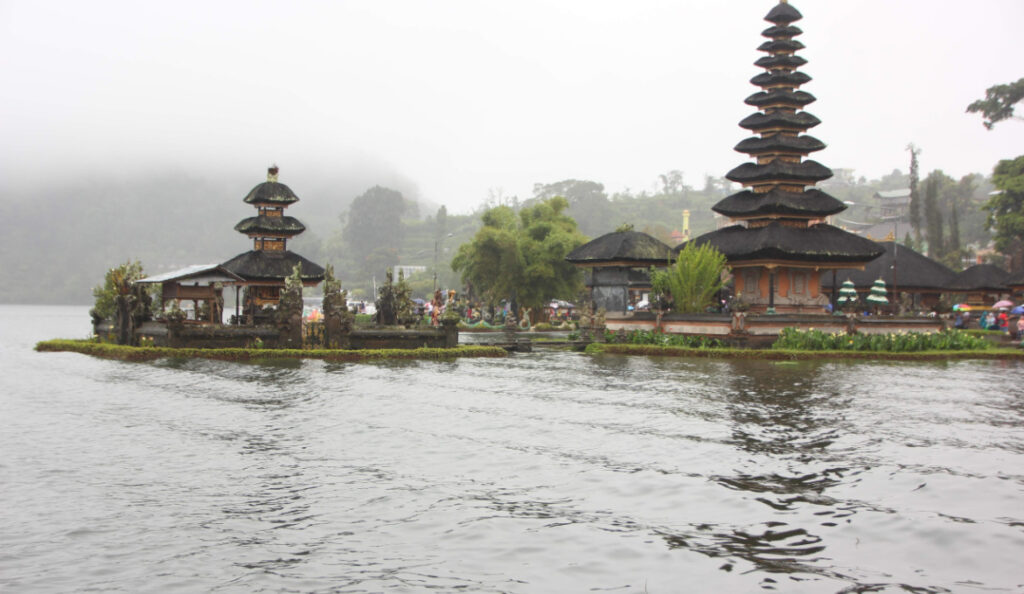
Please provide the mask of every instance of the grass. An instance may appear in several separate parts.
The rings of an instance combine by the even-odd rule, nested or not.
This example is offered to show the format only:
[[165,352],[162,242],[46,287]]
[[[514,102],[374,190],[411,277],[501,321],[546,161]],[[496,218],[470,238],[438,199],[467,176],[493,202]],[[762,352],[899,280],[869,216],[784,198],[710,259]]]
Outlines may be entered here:
[[838,350],[749,349],[735,348],[693,348],[650,345],[592,343],[586,347],[586,352],[592,354],[612,354],[654,356],[716,358],[727,359],[801,360],[830,359],[885,360],[920,361],[960,359],[975,359],[1024,360],[1024,351],[1018,349],[996,348],[981,350],[958,350],[899,352],[882,352]]
[[354,350],[326,349],[256,349],[234,348],[209,349],[155,347],[137,347],[95,342],[88,340],[55,339],[37,343],[35,350],[41,352],[75,352],[102,358],[130,361],[149,361],[164,358],[200,358],[231,361],[260,361],[280,359],[317,359],[335,361],[422,360],[451,360],[463,357],[504,357],[508,354],[501,347],[479,346],[462,346],[452,349],[430,348],[406,349],[376,349]]

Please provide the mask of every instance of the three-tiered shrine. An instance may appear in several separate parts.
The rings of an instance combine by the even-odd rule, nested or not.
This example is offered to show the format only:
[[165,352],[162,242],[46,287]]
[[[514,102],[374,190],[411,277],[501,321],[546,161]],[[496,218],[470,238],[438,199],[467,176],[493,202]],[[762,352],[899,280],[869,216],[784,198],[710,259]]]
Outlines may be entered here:
[[762,89],[744,101],[760,110],[741,121],[740,126],[758,135],[741,141],[734,149],[755,159],[731,170],[726,177],[746,188],[719,201],[712,210],[729,218],[733,224],[693,239],[699,244],[710,243],[725,255],[735,277],[735,295],[756,311],[820,312],[829,298],[820,292],[820,271],[862,267],[885,251],[879,244],[826,223],[827,218],[846,209],[841,201],[812,186],[833,176],[830,169],[806,156],[826,147],[823,142],[804,133],[821,122],[803,109],[816,98],[799,88],[812,79],[798,70],[807,60],[794,54],[805,46],[794,38],[803,32],[792,24],[803,16],[785,0],[781,1],[764,18],[773,24],[761,33],[769,39],[757,49],[768,54],[754,63],[766,70],[749,81]]
[[268,169],[267,181],[255,186],[243,200],[257,209],[257,216],[247,218],[235,225],[235,230],[253,239],[253,249],[237,256],[221,265],[241,277],[246,288],[245,312],[250,315],[263,306],[278,304],[286,278],[290,276],[296,264],[300,266],[303,286],[314,286],[324,279],[324,268],[287,249],[288,240],[302,233],[306,228],[300,221],[284,214],[285,209],[300,200],[288,186],[277,181],[278,168],[274,166]]

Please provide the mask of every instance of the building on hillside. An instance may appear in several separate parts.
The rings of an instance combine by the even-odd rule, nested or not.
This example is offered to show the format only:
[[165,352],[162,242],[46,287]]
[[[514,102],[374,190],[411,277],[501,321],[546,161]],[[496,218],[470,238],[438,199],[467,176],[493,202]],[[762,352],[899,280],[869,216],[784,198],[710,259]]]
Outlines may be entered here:
[[911,190],[908,188],[904,189],[887,191],[879,191],[875,193],[874,198],[879,202],[880,215],[883,220],[888,219],[894,219],[902,221],[909,221],[908,217],[911,198]]
[[944,265],[903,245],[899,245],[892,241],[880,242],[885,251],[880,257],[867,264],[863,270],[828,271],[821,274],[821,287],[823,292],[829,295],[834,306],[838,288],[846,280],[851,280],[861,297],[866,296],[875,281],[881,279],[885,282],[889,303],[898,304],[897,295],[906,294],[912,299],[914,308],[933,309],[938,305],[942,294],[947,293],[956,273]]
[[897,242],[903,240],[905,236],[912,229],[909,219],[910,190],[905,188],[900,190],[884,191],[875,192],[874,197],[879,205],[880,221],[873,223],[861,223],[845,220],[841,220],[852,232],[874,241]]
[[626,313],[630,305],[639,301],[643,293],[651,290],[649,275],[650,267],[666,267],[672,257],[672,249],[659,240],[645,233],[630,230],[608,233],[576,248],[566,256],[566,261],[586,270],[586,285],[595,309],[603,308],[610,313]]
[[826,147],[822,141],[803,133],[820,123],[819,119],[802,109],[816,99],[799,87],[812,79],[797,69],[807,62],[794,54],[805,46],[794,38],[803,32],[792,24],[803,16],[784,0],[765,16],[772,25],[761,33],[769,39],[757,49],[768,54],[754,63],[766,70],[750,81],[763,90],[748,97],[745,102],[760,110],[740,122],[740,126],[759,135],[741,141],[734,149],[756,159],[732,169],[725,177],[747,188],[719,201],[712,210],[731,219],[731,225],[697,237],[692,241],[711,244],[725,255],[734,275],[736,296],[754,311],[820,312],[830,299],[820,291],[822,270],[860,269],[885,251],[877,243],[825,223],[827,218],[846,209],[846,204],[812,186],[832,176],[830,169],[805,157]]
[[267,181],[256,185],[243,200],[257,209],[257,216],[247,218],[235,225],[235,230],[253,239],[253,249],[238,255],[222,264],[224,268],[241,278],[239,285],[244,288],[244,314],[250,322],[264,306],[277,306],[287,277],[291,276],[295,266],[299,265],[303,286],[313,287],[323,280],[325,271],[322,267],[287,249],[287,241],[305,230],[304,225],[293,217],[284,215],[285,208],[300,200],[287,185],[278,182],[278,168],[274,166],[268,170]]

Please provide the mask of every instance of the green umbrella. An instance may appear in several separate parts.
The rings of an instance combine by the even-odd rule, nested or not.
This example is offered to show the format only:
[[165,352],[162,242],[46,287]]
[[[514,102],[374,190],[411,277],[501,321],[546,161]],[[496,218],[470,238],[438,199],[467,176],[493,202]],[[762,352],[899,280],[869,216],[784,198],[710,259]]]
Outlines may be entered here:
[[858,296],[854,284],[851,280],[846,280],[839,290],[839,296],[837,299],[837,304],[841,305],[852,304],[858,301]]
[[877,279],[871,288],[870,293],[866,298],[867,302],[877,305],[888,304],[889,301],[886,295],[887,293],[885,282],[881,279]]

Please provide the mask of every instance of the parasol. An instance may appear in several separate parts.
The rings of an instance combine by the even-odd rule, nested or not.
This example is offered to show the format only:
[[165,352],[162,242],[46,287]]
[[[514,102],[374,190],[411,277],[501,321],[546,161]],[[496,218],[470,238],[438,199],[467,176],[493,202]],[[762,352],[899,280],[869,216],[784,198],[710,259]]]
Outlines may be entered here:
[[886,287],[884,280],[879,277],[874,283],[870,290],[870,292],[865,301],[876,305],[887,304],[888,302]]
[[858,298],[854,283],[850,280],[845,280],[839,290],[839,297],[837,298],[837,302],[840,306],[850,304],[857,302]]

